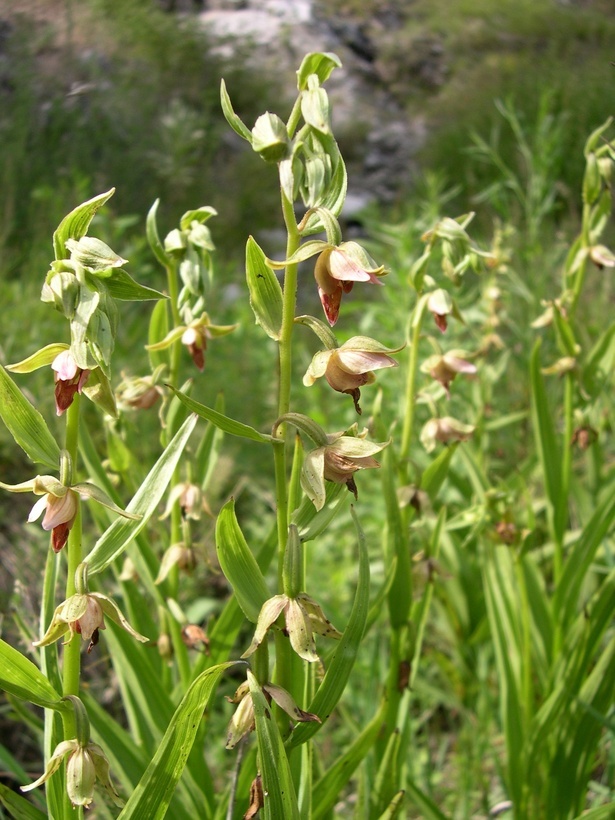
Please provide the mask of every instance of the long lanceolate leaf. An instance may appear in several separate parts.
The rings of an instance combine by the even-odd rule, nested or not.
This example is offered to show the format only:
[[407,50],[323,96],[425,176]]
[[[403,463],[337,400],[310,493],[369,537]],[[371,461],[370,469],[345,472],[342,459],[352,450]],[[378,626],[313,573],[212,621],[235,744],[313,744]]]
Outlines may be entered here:
[[118,517],[99,539],[86,560],[90,575],[102,571],[118,556],[143,528],[157,507],[167,487],[197,420],[196,416],[191,416],[185,422],[164,451],[127,507],[128,512],[142,516],[137,521]]
[[56,692],[53,686],[34,664],[18,651],[4,641],[0,639],[0,688],[9,693],[42,707],[63,711],[71,710],[69,703],[61,700],[62,696]]
[[222,570],[232,586],[240,606],[249,620],[256,623],[262,606],[270,596],[266,582],[255,558],[250,550],[237,521],[234,509],[234,501],[232,498],[220,511],[216,526],[216,548]]
[[27,800],[4,784],[0,784],[0,805],[9,812],[9,815],[17,820],[45,820],[48,815],[37,808]]
[[615,492],[608,495],[598,507],[583,529],[582,533],[567,558],[562,577],[554,595],[554,612],[559,613],[565,628],[576,615],[578,611],[578,600],[579,592],[598,548],[607,534],[615,528]]
[[563,497],[562,488],[562,461],[559,447],[556,438],[554,423],[554,416],[550,409],[539,360],[540,342],[538,341],[533,349],[530,362],[530,372],[532,392],[532,417],[537,447],[541,464],[544,484],[549,504],[550,519],[554,537],[561,542],[566,524],[567,499]]
[[60,450],[41,415],[30,403],[21,392],[9,376],[4,368],[0,365],[0,415],[16,442],[26,453],[33,462],[40,463],[57,470],[59,460]]
[[234,664],[226,663],[211,668],[198,677],[189,688],[172,718],[155,755],[119,817],[122,820],[159,820],[165,816],[174,791],[181,776],[196,736],[204,712],[222,673]]
[[[359,553],[359,578],[352,609],[348,623],[330,662],[324,678],[311,703],[308,711],[318,715],[323,724],[327,720],[343,693],[355,662],[360,644],[364,634],[369,607],[369,595],[370,575],[368,554],[364,536],[353,508],[351,509],[358,535]],[[322,724],[311,722],[302,724],[295,729],[289,741],[291,747],[305,742],[316,733]]]
[[384,703],[377,713],[344,753],[335,762],[316,783],[313,788],[313,796],[312,817],[316,820],[327,815],[337,801],[342,790],[349,781],[356,768],[369,752],[384,725],[386,709]]
[[230,418],[219,412],[200,403],[169,385],[168,386],[182,403],[192,412],[211,422],[220,429],[232,435],[260,442],[269,442],[273,439],[270,435],[262,434],[252,427],[243,423]]

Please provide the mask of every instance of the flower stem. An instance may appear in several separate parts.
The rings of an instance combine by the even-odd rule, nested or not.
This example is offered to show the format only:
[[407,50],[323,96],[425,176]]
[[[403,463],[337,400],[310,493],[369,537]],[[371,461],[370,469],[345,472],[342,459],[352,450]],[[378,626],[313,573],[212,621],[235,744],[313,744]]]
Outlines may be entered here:
[[412,325],[408,356],[408,366],[406,378],[405,404],[403,414],[404,418],[400,451],[400,463],[405,479],[408,479],[407,468],[414,422],[416,376],[418,368],[418,352],[422,321],[422,317],[415,317]]
[[[75,575],[77,568],[82,563],[82,530],[81,503],[79,500],[77,514],[69,533],[67,544],[65,548],[67,561],[66,600],[75,594]],[[63,660],[63,695],[79,695],[80,675],[80,637],[76,632],[65,646]],[[69,454],[73,468],[73,476],[76,472],[75,468],[78,452],[80,397],[77,393],[66,414],[65,448]],[[72,720],[72,716],[65,719],[65,730],[69,730],[69,725]],[[71,739],[70,735],[64,739]]]

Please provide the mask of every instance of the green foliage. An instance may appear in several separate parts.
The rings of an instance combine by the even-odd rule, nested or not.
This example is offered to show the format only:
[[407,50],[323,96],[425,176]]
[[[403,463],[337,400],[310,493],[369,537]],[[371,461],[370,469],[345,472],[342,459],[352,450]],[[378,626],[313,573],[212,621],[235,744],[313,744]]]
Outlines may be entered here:
[[[108,377],[112,402],[85,404],[76,381],[60,437],[44,419],[52,402],[34,403],[2,369],[2,417],[13,440],[32,458],[55,470],[63,446],[59,484],[78,489],[74,468],[112,501],[68,520],[68,542],[57,557],[48,552],[43,583],[42,632],[62,598],[118,599],[132,627],[104,624],[97,610],[78,616],[65,646],[43,646],[32,663],[16,647],[18,630],[30,642],[40,629],[20,602],[0,648],[0,683],[9,696],[6,709],[40,740],[46,763],[60,743],[82,737],[83,727],[66,704],[80,694],[94,742],[101,744],[126,803],[120,814],[97,795],[96,811],[103,817],[239,817],[259,809],[265,817],[449,817],[486,815],[498,803],[510,804],[516,818],[608,816],[613,804],[614,561],[615,502],[612,447],[614,334],[608,299],[614,257],[607,247],[614,149],[608,120],[585,140],[579,224],[562,224],[559,248],[551,248],[554,226],[568,200],[557,186],[567,138],[563,119],[545,96],[534,122],[508,101],[498,109],[522,162],[510,162],[499,136],[473,138],[473,149],[488,174],[479,199],[496,223],[492,236],[476,238],[472,213],[445,216],[457,194],[433,174],[402,222],[368,220],[370,251],[390,268],[385,288],[370,288],[384,272],[357,242],[342,242],[346,170],[330,128],[324,82],[338,62],[330,55],[309,55],[300,74],[298,101],[286,123],[271,120],[277,149],[280,122],[286,132],[278,173],[288,243],[285,262],[275,262],[248,238],[243,306],[219,303],[235,324],[213,325],[217,310],[209,207],[186,210],[177,227],[161,239],[155,204],[145,224],[149,246],[167,281],[141,285],[118,268],[125,260],[87,232],[101,224],[109,236],[123,236],[118,223],[91,219],[107,193],[72,211],[55,233],[55,304],[86,351],[96,342],[102,352],[87,365]],[[136,322],[140,346],[148,341],[148,355],[124,354],[122,382],[109,367],[114,335],[121,327],[114,298],[149,299],[169,293]],[[317,289],[302,265],[311,258],[327,321],[296,314],[295,294]],[[33,367],[45,368],[70,346],[53,341],[12,368],[21,380]],[[60,771],[48,783],[48,809],[56,817],[81,816],[69,803]],[[0,801],[13,816],[39,816],[38,806],[1,789]],[[177,57],[162,19],[155,15],[149,35],[171,61]],[[374,378],[361,364],[384,351],[399,364]],[[238,135],[255,144],[222,87],[223,112]],[[300,378],[310,361],[337,363],[323,378]],[[79,654],[80,635],[90,635],[95,665]],[[23,766],[2,749],[4,767],[23,779]],[[123,12],[146,25],[139,2],[130,2]],[[21,700],[44,707],[44,725],[30,713]],[[367,430],[354,424],[360,391]],[[115,519],[117,506],[138,516]],[[137,645],[133,629],[152,639]],[[259,636],[244,653],[256,622]],[[348,488],[356,498],[348,518]],[[105,653],[95,645],[103,628]],[[367,336],[386,334],[386,345]],[[166,510],[154,524],[166,493]]]

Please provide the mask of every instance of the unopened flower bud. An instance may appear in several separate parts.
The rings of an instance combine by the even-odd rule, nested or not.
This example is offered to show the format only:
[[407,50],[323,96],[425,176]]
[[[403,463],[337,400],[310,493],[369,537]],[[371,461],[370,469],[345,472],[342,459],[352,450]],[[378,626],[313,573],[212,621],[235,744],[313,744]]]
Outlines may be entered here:
[[252,131],[252,148],[267,162],[277,163],[283,160],[288,156],[289,148],[289,142],[287,130],[283,122],[277,115],[267,112],[258,118]]

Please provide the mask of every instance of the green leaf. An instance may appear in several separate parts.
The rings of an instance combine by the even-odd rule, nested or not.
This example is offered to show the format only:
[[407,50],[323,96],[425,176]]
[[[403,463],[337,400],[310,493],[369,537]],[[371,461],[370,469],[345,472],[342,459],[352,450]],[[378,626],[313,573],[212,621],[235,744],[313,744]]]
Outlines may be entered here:
[[32,803],[4,784],[0,783],[0,802],[3,806],[15,820],[45,820],[47,814],[35,807]]
[[40,463],[52,468],[57,469],[59,461],[60,450],[49,430],[41,414],[34,408],[17,387],[1,365],[0,368],[0,415],[16,442],[26,453],[33,462]]
[[98,278],[103,279],[110,295],[116,299],[126,301],[141,301],[167,299],[166,295],[156,290],[137,283],[127,272],[122,269],[108,269],[105,275],[99,275]]
[[159,820],[165,816],[174,791],[182,774],[206,708],[222,673],[235,663],[226,663],[211,668],[200,675],[189,688],[178,707],[152,760],[140,781],[119,816],[120,820]]
[[315,52],[306,54],[303,59],[300,67],[297,71],[297,86],[299,91],[304,91],[307,87],[307,82],[309,75],[317,74],[320,83],[323,84],[329,77],[334,69],[342,66],[340,58],[334,53],[330,52]]
[[97,212],[115,192],[115,187],[83,203],[72,211],[63,219],[53,235],[53,245],[56,260],[65,259],[70,256],[66,246],[67,239],[79,240],[85,235],[93,218]]
[[190,411],[207,420],[212,422],[215,426],[227,433],[244,438],[259,442],[271,442],[271,436],[259,432],[254,428],[232,419],[213,409],[201,404],[182,393],[171,385],[166,385],[173,391],[177,397]]
[[267,585],[255,558],[248,545],[239,526],[234,509],[234,499],[230,499],[222,508],[217,519],[215,536],[217,552],[221,567],[232,587],[243,612],[250,621],[256,624],[262,606],[271,597]]
[[576,820],[611,820],[615,814],[615,800],[607,804],[585,811],[574,819]]
[[36,665],[14,648],[0,638],[0,687],[7,692],[34,704],[47,708],[63,711],[69,711],[72,707],[66,702],[62,698]]
[[272,716],[269,706],[254,675],[248,670],[248,679],[253,702],[264,797],[264,813],[266,820],[299,820],[299,811],[292,776],[286,751],[275,720]]
[[355,770],[371,749],[385,724],[386,704],[383,703],[377,713],[348,748],[332,765],[327,768],[326,772],[315,784],[313,788],[313,798],[312,814],[313,820],[317,820],[327,816],[337,801],[341,792],[350,780]]
[[252,136],[251,132],[234,111],[226,87],[224,80],[222,78],[220,91],[221,97],[221,104],[224,116],[231,127],[239,136],[246,140],[252,145]]
[[438,455],[428,466],[424,471],[421,477],[420,485],[422,490],[427,493],[432,503],[437,495],[447,475],[452,458],[457,448],[457,444],[453,443],[441,451]]
[[426,820],[450,820],[437,806],[430,797],[429,797],[411,780],[406,780],[406,788],[412,802],[420,811],[420,816]]
[[257,322],[272,340],[279,340],[281,331],[283,306],[283,296],[280,284],[272,269],[266,264],[265,254],[253,238],[249,237],[246,247],[246,277],[250,295],[250,303]]
[[539,358],[540,342],[538,339],[531,354],[530,365],[530,375],[532,391],[532,418],[537,447],[541,464],[544,483],[551,510],[555,533],[561,537],[565,526],[565,519],[568,500],[562,497],[561,486],[561,458],[554,427],[554,415],[549,406],[543,377],[541,372]]
[[296,727],[288,742],[292,748],[305,742],[313,736],[328,719],[332,711],[342,696],[355,662],[360,644],[364,634],[369,606],[369,594],[370,578],[369,559],[364,535],[354,509],[350,508],[357,533],[359,550],[359,578],[350,617],[342,637],[339,641],[327,666],[326,674],[307,711],[319,716],[322,723],[302,723]]
[[156,199],[148,213],[146,221],[146,236],[151,249],[160,265],[167,269],[170,262],[169,258],[166,254],[159,235],[157,225],[157,210],[160,203],[160,199]]
[[586,523],[578,540],[568,555],[559,584],[554,594],[553,605],[554,612],[559,614],[561,621],[564,625],[568,624],[577,613],[579,593],[586,579],[587,574],[594,559],[597,550],[603,542],[605,538],[615,527],[615,494],[609,494],[605,499],[596,509],[590,520]]
[[156,509],[167,487],[197,420],[195,416],[191,416],[184,423],[162,454],[127,507],[126,511],[142,517],[138,520],[130,520],[123,518],[117,518],[98,540],[86,560],[90,576],[99,572],[111,564],[143,528]]

